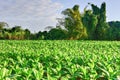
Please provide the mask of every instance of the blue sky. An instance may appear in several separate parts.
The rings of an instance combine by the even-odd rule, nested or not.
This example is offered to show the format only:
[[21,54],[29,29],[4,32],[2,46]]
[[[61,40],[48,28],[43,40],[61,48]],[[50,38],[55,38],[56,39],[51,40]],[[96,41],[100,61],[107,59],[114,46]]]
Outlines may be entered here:
[[22,26],[23,29],[27,28],[31,30],[32,32],[36,32],[41,30],[41,31],[45,30],[45,27],[50,26],[55,26],[57,22],[56,18],[62,17],[61,16],[61,11],[67,8],[71,8],[76,4],[80,5],[80,11],[82,12],[84,8],[87,4],[89,2],[97,5],[100,6],[102,2],[106,2],[107,6],[107,21],[116,21],[116,20],[120,21],[120,10],[119,12],[120,4],[120,0],[88,0],[0,0],[0,22],[4,21],[5,22],[6,22],[12,27],[16,25],[18,25]]

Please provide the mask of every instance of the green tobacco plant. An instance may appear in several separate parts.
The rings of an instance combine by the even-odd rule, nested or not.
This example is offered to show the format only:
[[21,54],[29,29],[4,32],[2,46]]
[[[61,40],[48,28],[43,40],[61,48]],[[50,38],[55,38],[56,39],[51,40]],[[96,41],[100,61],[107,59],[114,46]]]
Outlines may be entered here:
[[107,41],[66,41],[41,41],[15,41],[7,41],[1,40],[0,43],[0,80],[119,80],[120,72],[120,57],[119,53],[120,49],[120,42],[118,41],[111,41],[113,42]]

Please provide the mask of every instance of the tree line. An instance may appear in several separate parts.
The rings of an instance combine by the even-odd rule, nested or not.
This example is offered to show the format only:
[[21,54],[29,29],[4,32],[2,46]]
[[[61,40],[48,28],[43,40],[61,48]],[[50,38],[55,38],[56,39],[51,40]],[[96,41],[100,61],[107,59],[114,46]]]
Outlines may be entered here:
[[[10,29],[8,24],[4,22],[0,22],[0,39],[15,40],[120,40],[120,21],[115,21],[107,22],[106,19],[106,4],[104,1],[99,8],[97,5],[96,5],[89,3],[88,4],[84,9],[84,11],[82,14],[79,9],[79,5],[74,5],[73,8],[69,8],[62,11],[62,14],[65,16],[62,18],[58,18],[58,22],[55,28],[51,27],[47,27],[48,31],[40,31],[36,33],[31,33],[29,29],[22,29],[21,26],[16,26],[11,28]],[[92,9],[87,9],[88,6],[92,7],[90,8]]]

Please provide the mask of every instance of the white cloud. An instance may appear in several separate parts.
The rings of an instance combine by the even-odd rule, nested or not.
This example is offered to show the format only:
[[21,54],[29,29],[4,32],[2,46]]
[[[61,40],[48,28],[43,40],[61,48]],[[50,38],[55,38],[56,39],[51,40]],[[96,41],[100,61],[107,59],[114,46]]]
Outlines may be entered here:
[[[55,24],[55,18],[59,17],[60,12],[59,14],[58,11],[58,10],[62,8],[62,4],[55,2],[50,1],[52,0],[0,0],[0,18],[3,20],[8,22],[8,24],[13,24],[17,25],[28,26],[33,25],[30,27],[31,31],[33,29],[34,31],[34,27],[31,27],[34,25],[38,26],[37,27],[36,31],[38,31],[49,25]],[[43,27],[40,27],[41,26]]]

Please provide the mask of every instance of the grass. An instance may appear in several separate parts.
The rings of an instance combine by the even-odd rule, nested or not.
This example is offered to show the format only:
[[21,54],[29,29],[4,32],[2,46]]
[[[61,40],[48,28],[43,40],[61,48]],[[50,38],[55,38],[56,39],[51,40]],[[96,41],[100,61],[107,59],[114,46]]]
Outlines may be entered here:
[[0,80],[119,80],[120,74],[120,42],[114,41],[67,41],[68,40],[62,41],[15,41],[9,41],[1,40],[0,43]]

